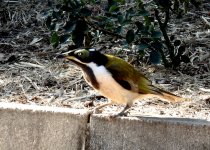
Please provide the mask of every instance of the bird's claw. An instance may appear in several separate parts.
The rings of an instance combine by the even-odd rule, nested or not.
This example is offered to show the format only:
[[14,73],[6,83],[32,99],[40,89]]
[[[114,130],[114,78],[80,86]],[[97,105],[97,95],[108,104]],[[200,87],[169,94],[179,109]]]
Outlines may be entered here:
[[89,115],[94,114],[98,114],[102,112],[100,109],[94,108],[96,109],[88,110],[88,114],[91,114]]
[[122,116],[126,116],[130,113],[128,112],[120,112],[118,113],[117,113],[110,115],[110,118],[114,118]]
[[88,109],[87,114],[91,115],[95,112],[93,110],[89,110]]
[[98,114],[102,112],[100,109],[95,108],[93,111],[94,114]]

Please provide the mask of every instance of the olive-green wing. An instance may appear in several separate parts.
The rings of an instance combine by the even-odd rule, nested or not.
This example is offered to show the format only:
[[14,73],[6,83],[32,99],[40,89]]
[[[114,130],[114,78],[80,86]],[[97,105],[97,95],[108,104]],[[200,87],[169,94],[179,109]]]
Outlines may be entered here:
[[142,94],[154,93],[153,86],[152,86],[150,81],[142,74],[133,68],[130,64],[125,61],[121,59],[110,55],[105,55],[107,56],[109,60],[107,64],[106,63],[106,67],[112,75],[115,80],[123,87],[128,90]]

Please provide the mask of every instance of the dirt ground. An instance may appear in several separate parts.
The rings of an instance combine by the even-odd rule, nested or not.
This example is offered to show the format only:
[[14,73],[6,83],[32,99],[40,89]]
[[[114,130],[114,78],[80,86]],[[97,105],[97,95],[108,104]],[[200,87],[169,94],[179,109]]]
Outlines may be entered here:
[[[107,99],[101,96],[88,86],[83,79],[80,69],[70,63],[55,59],[55,54],[60,52],[58,49],[53,49],[49,42],[50,37],[50,33],[43,24],[42,14],[45,6],[43,3],[34,1],[36,4],[28,3],[19,9],[15,9],[12,5],[3,11],[0,10],[0,21],[1,25],[0,32],[0,102],[9,102],[36,105],[43,105],[63,107],[83,109],[91,109],[98,105],[107,102]],[[175,104],[171,104],[155,99],[150,99],[137,101],[130,110],[130,115],[154,116],[161,117],[170,117],[193,118],[206,120],[210,120],[210,13],[210,5],[207,0],[199,10],[193,9],[186,14],[182,20],[174,19],[169,25],[170,34],[176,34],[187,46],[187,53],[190,57],[191,62],[187,64],[182,64],[178,70],[165,69],[162,65],[155,66],[148,63],[136,63],[134,55],[125,55],[116,53],[120,47],[114,45],[111,50],[105,50],[102,52],[113,53],[122,58],[132,63],[136,68],[144,73],[155,85],[180,96],[191,99],[191,101],[187,101]],[[119,111],[122,107],[113,105],[115,106],[109,106],[103,109],[103,113],[113,113]],[[21,6],[27,0],[13,5]],[[10,19],[6,18],[8,15]]]

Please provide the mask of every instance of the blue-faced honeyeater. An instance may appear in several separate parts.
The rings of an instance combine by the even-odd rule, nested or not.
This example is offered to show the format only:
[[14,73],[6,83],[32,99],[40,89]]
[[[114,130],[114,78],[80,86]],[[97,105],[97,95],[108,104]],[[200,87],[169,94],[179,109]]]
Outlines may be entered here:
[[134,102],[134,101],[146,98],[157,97],[164,100],[171,102],[179,102],[183,100],[183,98],[177,96],[169,92],[163,90],[152,85],[150,81],[141,73],[134,68],[133,66],[122,59],[108,54],[103,54],[98,51],[94,49],[79,49],[73,50],[62,54],[61,56],[70,61],[74,63],[82,69],[84,77],[87,83],[105,97],[109,99],[109,102],[95,108],[96,110],[100,109],[105,106],[112,104],[123,104],[125,107],[118,113],[113,116],[117,116],[124,115],[126,110],[130,108]]

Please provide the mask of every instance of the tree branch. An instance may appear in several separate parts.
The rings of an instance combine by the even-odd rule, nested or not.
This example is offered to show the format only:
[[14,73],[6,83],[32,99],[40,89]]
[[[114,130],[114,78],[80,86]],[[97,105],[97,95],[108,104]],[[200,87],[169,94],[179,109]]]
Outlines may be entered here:
[[159,18],[159,13],[157,9],[155,9],[155,16],[159,24],[160,28],[161,31],[165,40],[165,43],[169,51],[170,58],[172,62],[173,63],[175,59],[174,51],[174,47],[171,43],[167,33],[166,28],[169,18],[169,11],[164,12],[166,13],[166,15],[164,23],[162,23],[160,17]]

